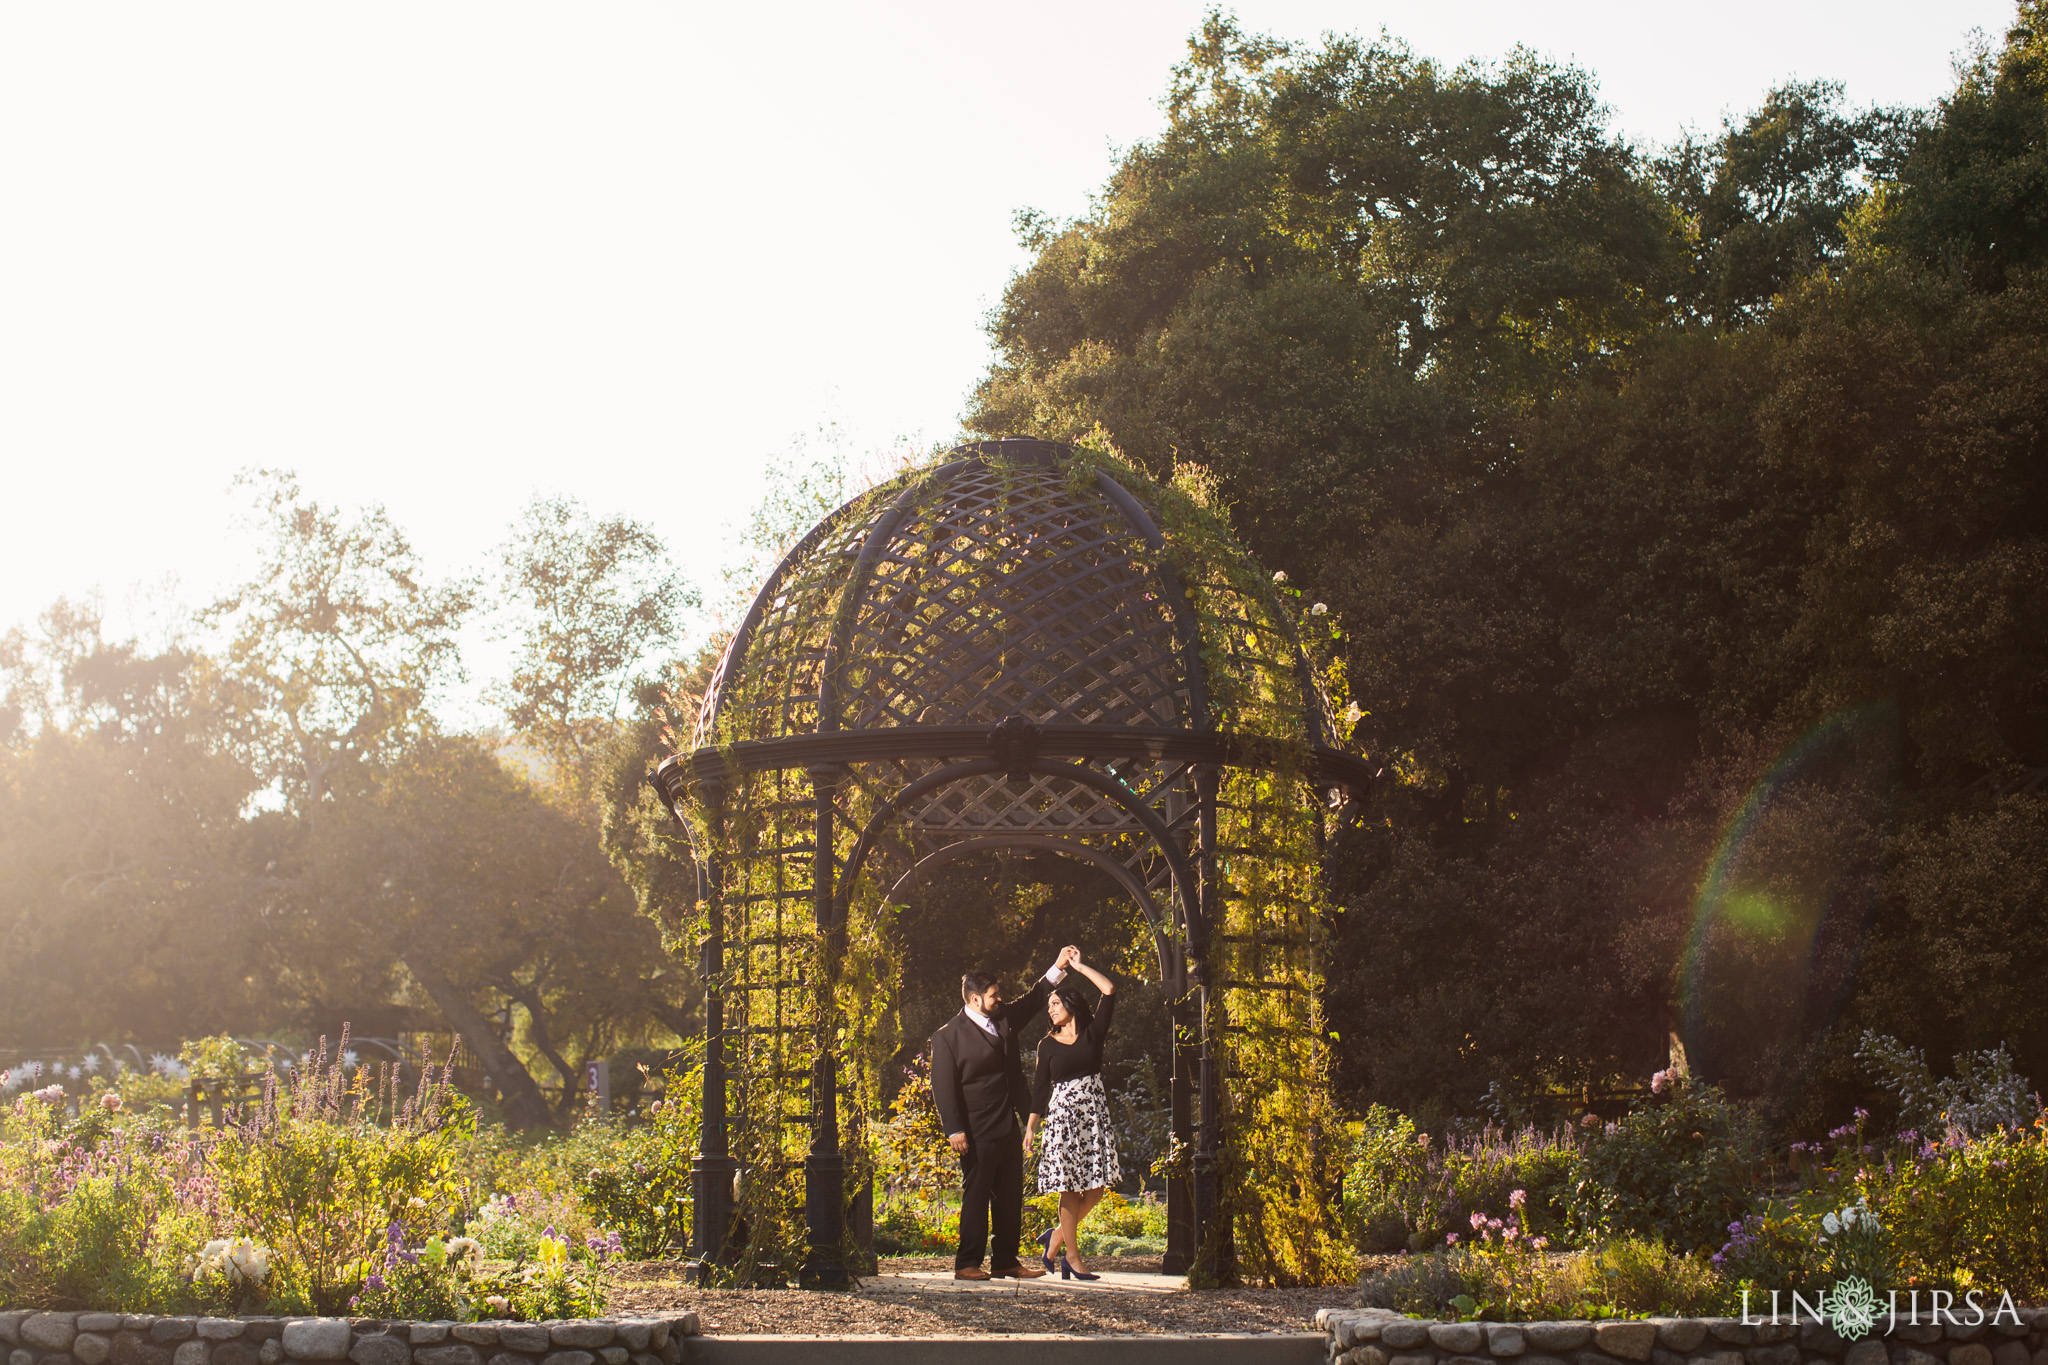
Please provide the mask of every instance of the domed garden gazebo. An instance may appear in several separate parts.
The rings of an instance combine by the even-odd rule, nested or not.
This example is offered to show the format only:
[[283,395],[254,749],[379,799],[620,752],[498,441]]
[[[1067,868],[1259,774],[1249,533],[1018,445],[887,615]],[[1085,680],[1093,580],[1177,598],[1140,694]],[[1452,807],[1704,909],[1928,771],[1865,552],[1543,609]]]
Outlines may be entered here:
[[1373,769],[1333,745],[1318,675],[1304,654],[1290,598],[1238,548],[1202,500],[1091,451],[1027,439],[979,443],[855,498],[812,529],[771,574],[729,643],[706,695],[690,750],[664,759],[653,778],[666,804],[689,828],[700,871],[700,964],[707,990],[700,1154],[694,1165],[694,1249],[708,1275],[745,1280],[779,1266],[833,1284],[871,1260],[872,1179],[867,1122],[880,1108],[882,1070],[896,1049],[893,907],[922,874],[951,860],[997,850],[1048,851],[1090,863],[1117,879],[1146,917],[1173,1016],[1168,1270],[1228,1280],[1242,1257],[1268,1278],[1314,1278],[1329,1263],[1334,1172],[1323,1170],[1328,1040],[1319,1014],[1324,926],[1317,885],[1323,846],[1369,788]]

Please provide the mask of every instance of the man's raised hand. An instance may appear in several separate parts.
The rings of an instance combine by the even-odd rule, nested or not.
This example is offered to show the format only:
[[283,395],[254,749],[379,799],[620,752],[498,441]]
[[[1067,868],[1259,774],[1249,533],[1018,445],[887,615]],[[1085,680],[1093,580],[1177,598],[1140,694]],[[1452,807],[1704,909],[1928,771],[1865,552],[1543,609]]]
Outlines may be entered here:
[[1071,945],[1062,948],[1055,964],[1058,969],[1067,970],[1080,961],[1081,956],[1078,947]]

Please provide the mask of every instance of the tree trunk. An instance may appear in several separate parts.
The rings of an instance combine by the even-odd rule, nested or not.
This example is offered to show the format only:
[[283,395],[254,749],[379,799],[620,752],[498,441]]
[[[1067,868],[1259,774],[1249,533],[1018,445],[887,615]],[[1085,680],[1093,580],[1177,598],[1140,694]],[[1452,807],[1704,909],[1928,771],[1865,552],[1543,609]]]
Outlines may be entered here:
[[530,1024],[529,1033],[530,1040],[564,1080],[558,1118],[566,1125],[571,1123],[583,1079],[583,1067],[571,1065],[554,1045],[543,1013],[540,1008],[537,989],[523,992],[507,991],[514,1001],[528,1010]]
[[551,1126],[552,1116],[550,1108],[536,1083],[506,1043],[499,1039],[486,1018],[477,1010],[464,993],[452,985],[442,974],[407,958],[407,966],[455,1029],[469,1040],[502,1095],[501,1108],[508,1125],[515,1130],[524,1131]]

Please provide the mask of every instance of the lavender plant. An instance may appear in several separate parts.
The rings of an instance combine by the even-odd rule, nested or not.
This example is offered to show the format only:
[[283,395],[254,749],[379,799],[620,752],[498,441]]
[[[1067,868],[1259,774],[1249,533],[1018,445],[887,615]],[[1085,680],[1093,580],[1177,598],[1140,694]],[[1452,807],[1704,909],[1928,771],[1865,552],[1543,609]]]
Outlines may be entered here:
[[347,1048],[347,1030],[332,1062],[323,1037],[315,1059],[282,1084],[273,1075],[253,1113],[230,1128],[208,1153],[223,1195],[249,1232],[276,1251],[277,1290],[322,1313],[339,1313],[378,1267],[387,1230],[393,1223],[413,1222],[445,1227],[456,1215],[460,1192],[454,1170],[462,1142],[474,1124],[466,1105],[451,1089],[453,1052],[446,1067],[426,1070],[412,1094],[402,1095],[394,1068],[359,1068],[351,1079],[339,1057]]

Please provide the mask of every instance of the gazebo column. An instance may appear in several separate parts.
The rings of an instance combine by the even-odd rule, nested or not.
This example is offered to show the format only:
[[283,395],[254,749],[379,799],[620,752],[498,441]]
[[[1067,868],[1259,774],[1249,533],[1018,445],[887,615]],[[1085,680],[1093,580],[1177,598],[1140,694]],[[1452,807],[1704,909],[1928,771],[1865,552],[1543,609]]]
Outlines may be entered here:
[[[699,972],[705,983],[705,1059],[701,1094],[699,1154],[692,1163],[693,1220],[691,1249],[698,1262],[700,1282],[708,1279],[711,1267],[723,1261],[733,1212],[733,1190],[737,1164],[729,1153],[727,1117],[727,1077],[724,1050],[723,993],[714,986],[724,970],[722,894],[723,867],[715,855],[698,863],[699,895],[707,907],[707,932],[699,947]],[[711,848],[723,847],[724,787],[708,781],[698,788],[711,832]]]
[[[1171,1046],[1171,1072],[1169,1096],[1170,1144],[1174,1150],[1193,1150],[1196,1077],[1199,1064],[1199,1032],[1198,999],[1191,990],[1185,989],[1170,1002]],[[1169,1275],[1186,1274],[1194,1264],[1197,1246],[1191,1179],[1187,1170],[1176,1167],[1166,1176],[1167,1244],[1162,1270]]]
[[1211,989],[1219,989],[1220,972],[1211,954],[1225,920],[1226,907],[1216,859],[1219,769],[1211,763],[1195,767],[1198,812],[1196,861],[1204,952],[1200,967],[1197,1013],[1198,1022],[1197,1107],[1191,1186],[1197,1264],[1218,1282],[1230,1283],[1235,1273],[1232,1230],[1226,1211],[1221,1208],[1218,1172],[1222,1139],[1220,1128],[1222,1078],[1217,1063],[1217,1030],[1223,1006],[1220,996],[1212,998]]
[[[839,1288],[850,1282],[844,1249],[845,1174],[837,1114],[837,1059],[828,1040],[820,1037],[811,1075],[811,1142],[805,1161],[806,1219],[810,1251],[801,1276],[807,1286]],[[827,995],[836,967],[840,931],[834,908],[835,787],[840,770],[833,764],[810,766],[815,808],[813,871],[814,922],[824,942],[826,960],[815,988]]]

